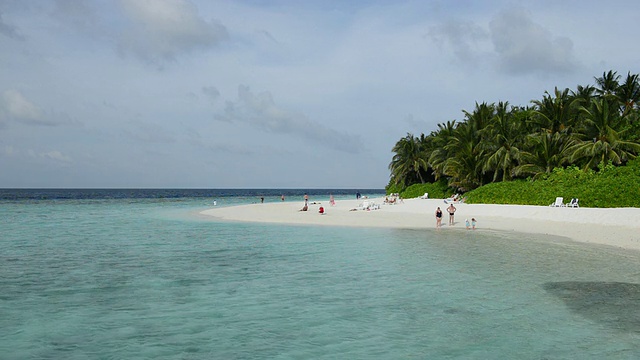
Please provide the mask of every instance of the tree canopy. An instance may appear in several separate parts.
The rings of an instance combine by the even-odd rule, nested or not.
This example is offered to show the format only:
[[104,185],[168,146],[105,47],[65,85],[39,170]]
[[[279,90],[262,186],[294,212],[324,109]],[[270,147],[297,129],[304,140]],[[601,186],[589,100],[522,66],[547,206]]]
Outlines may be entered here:
[[490,103],[477,103],[472,111],[463,111],[464,117],[461,121],[453,120],[440,123],[435,131],[417,136],[409,134],[398,141],[391,151],[395,154],[389,166],[390,178],[389,187],[404,189],[412,185],[440,180],[446,181],[448,186],[458,191],[468,191],[490,183],[509,181],[550,174],[554,169],[569,166],[592,171],[602,164],[624,165],[640,153],[640,84],[638,75],[629,73],[624,79],[614,71],[608,71],[595,78],[595,85],[579,86],[574,90],[555,88],[552,93],[545,92],[540,100],[532,100],[529,106],[512,106],[508,102]]

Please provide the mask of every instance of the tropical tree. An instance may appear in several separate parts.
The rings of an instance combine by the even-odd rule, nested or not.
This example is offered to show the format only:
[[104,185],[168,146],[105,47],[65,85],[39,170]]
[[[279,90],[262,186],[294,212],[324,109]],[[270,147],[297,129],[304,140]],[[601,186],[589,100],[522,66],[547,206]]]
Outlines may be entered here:
[[457,125],[455,120],[449,121],[437,125],[438,129],[437,131],[431,133],[430,137],[432,140],[429,144],[429,150],[427,151],[428,157],[428,163],[433,170],[433,174],[436,180],[440,179],[444,174],[444,169],[446,161],[449,157],[449,153],[446,149],[446,146],[450,143],[454,136],[455,129]]
[[593,99],[589,108],[582,107],[581,110],[584,114],[584,127],[581,132],[581,136],[583,140],[571,147],[571,162],[575,162],[580,161],[584,163],[584,168],[596,168],[599,163],[606,163],[610,161],[614,164],[618,165],[636,157],[640,150],[640,144],[628,140],[624,138],[624,129],[620,130],[619,126],[625,120],[621,115],[616,108],[612,109],[609,102],[605,99]]
[[620,165],[637,156],[640,152],[640,76],[629,72],[624,80],[614,71],[608,71],[595,78],[595,85],[579,86],[574,90],[554,88],[553,93],[545,92],[541,100],[531,100],[531,107],[514,107],[505,102],[496,103],[476,102],[473,111],[463,111],[464,119],[459,122],[455,120],[439,123],[436,130],[416,137],[410,133],[398,141],[393,148],[394,155],[390,164],[390,184],[402,187],[446,178],[450,186],[463,190],[469,190],[493,181],[507,181],[514,177],[534,176],[549,173],[555,168],[567,165],[576,165],[586,169],[595,168],[602,162]]
[[480,145],[482,142],[482,130],[490,123],[495,111],[495,104],[482,103],[476,103],[473,111],[470,112],[462,110],[465,115],[465,120],[457,125],[453,134],[448,143],[444,148],[447,153],[447,158],[443,164],[442,170],[445,176],[449,177],[449,185],[460,189],[464,191],[473,189],[484,184],[484,174],[483,170],[484,162],[484,152]]
[[589,104],[594,96],[596,88],[588,84],[587,86],[578,85],[575,92],[572,89],[571,94],[572,104],[577,107],[581,106],[585,106]]
[[483,172],[493,172],[493,182],[499,179],[506,181],[512,179],[512,170],[516,166],[520,151],[519,147],[523,140],[525,135],[521,131],[524,127],[524,122],[517,121],[513,113],[509,108],[508,102],[499,102],[495,108],[495,114],[490,123],[482,132],[484,141],[481,147],[485,150],[484,157]]
[[514,176],[528,176],[532,175],[536,178],[543,174],[551,173],[554,168],[564,166],[568,161],[571,154],[569,150],[576,140],[573,136],[560,133],[538,132],[540,133],[531,134],[526,137],[524,145],[525,149],[520,152],[518,160],[520,164],[513,169]]
[[567,88],[560,92],[556,86],[553,96],[546,91],[542,100],[535,100],[531,102],[536,106],[534,111],[535,115],[531,121],[547,132],[554,133],[562,131],[567,131],[573,124],[576,112],[572,106],[574,100],[569,94],[569,89]]
[[469,124],[471,127],[468,131],[472,133],[478,132],[488,125],[494,116],[495,106],[494,104],[488,104],[485,102],[478,104],[476,101],[475,108],[472,112],[462,111],[465,115],[465,122]]
[[421,173],[423,170],[426,171],[428,167],[426,157],[420,143],[413,134],[408,133],[405,137],[399,140],[395,145],[392,150],[395,154],[389,166],[394,185],[409,186],[416,178],[421,183],[425,183]]
[[449,152],[450,155],[444,163],[444,174],[449,177],[449,186],[465,191],[473,189],[483,184],[482,169],[483,165],[482,158],[482,152],[479,146],[480,142],[480,138],[472,123],[468,122],[463,122],[456,127],[454,135],[449,144],[445,146],[445,150]]
[[611,70],[604,73],[602,77],[596,77],[595,79],[597,87],[596,86],[595,90],[597,94],[603,97],[611,97],[615,96],[619,86],[620,75],[617,74],[617,72]]
[[623,83],[619,85],[616,91],[616,95],[619,101],[621,106],[620,110],[623,116],[627,115],[633,110],[640,99],[640,86],[638,80],[638,74],[633,74],[633,75],[629,72]]

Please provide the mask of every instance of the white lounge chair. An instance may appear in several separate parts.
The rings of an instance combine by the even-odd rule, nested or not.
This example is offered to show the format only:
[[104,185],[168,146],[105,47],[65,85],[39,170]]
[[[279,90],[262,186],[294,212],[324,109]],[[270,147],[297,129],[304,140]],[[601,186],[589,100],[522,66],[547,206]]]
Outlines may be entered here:
[[566,205],[568,207],[577,208],[579,207],[578,203],[579,199],[577,198],[572,198],[571,202]]
[[428,193],[425,193],[424,195],[419,198],[423,199],[428,199]]
[[380,205],[372,201],[365,201],[359,205],[358,209],[363,210],[376,210],[380,209]]
[[551,207],[564,207],[563,198],[564,197],[557,197],[555,203],[550,204]]

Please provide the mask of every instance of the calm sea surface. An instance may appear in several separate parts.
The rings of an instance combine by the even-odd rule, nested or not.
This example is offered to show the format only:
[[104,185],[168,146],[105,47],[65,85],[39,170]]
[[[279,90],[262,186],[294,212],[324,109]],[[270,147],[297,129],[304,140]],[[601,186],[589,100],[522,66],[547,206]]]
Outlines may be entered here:
[[[285,193],[288,201],[303,201],[301,190],[0,190],[0,359],[620,359],[640,359],[640,253],[611,248],[576,244],[533,235],[450,229],[445,231],[341,228],[232,223],[203,218],[196,213],[209,207],[253,203],[265,195],[265,202],[280,201],[280,194]],[[354,198],[355,190],[309,190],[311,200]],[[382,191],[362,190],[363,195],[377,195]]]

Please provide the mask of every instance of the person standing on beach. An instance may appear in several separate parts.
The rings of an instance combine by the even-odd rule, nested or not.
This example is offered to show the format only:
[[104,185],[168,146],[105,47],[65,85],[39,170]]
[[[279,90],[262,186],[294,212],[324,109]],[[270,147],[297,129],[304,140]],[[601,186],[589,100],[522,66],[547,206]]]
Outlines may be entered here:
[[440,208],[441,207],[437,207],[437,209],[435,213],[436,219],[436,227],[439,228],[441,227],[442,213],[442,212]]
[[454,214],[457,209],[455,208],[453,204],[449,204],[451,205],[447,208],[447,210],[449,214],[449,226],[454,225]]
[[305,192],[304,196],[304,200],[305,206],[308,206],[308,202],[309,198],[307,194]]

